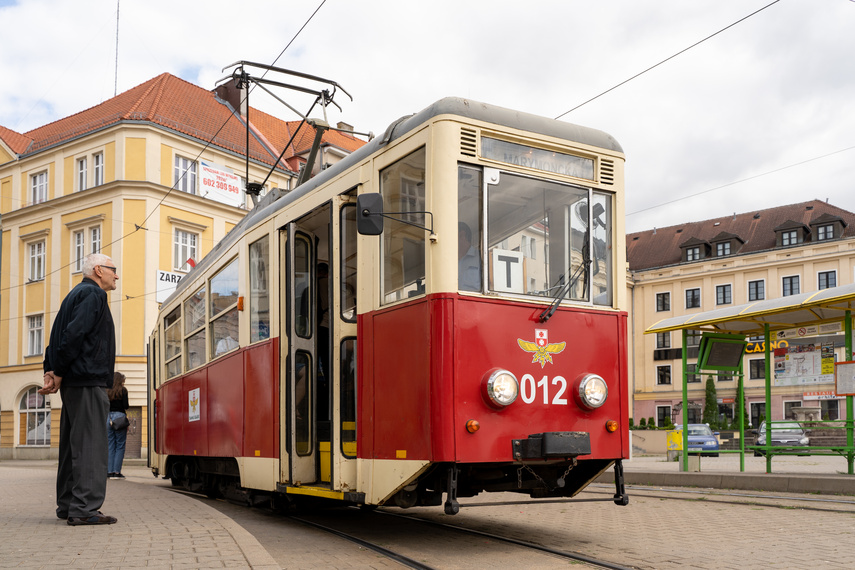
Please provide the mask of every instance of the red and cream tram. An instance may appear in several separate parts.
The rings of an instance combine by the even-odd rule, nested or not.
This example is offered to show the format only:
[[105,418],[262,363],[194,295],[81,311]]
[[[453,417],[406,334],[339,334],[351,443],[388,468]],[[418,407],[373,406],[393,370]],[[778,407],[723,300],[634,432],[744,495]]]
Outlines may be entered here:
[[184,279],[163,306],[150,340],[152,472],[196,492],[282,499],[310,496],[368,505],[444,505],[449,514],[459,510],[457,499],[486,491],[522,492],[534,497],[571,497],[615,464],[617,504],[627,504],[620,461],[629,455],[623,172],[624,157],[617,141],[600,131],[457,98],[448,98],[390,125],[384,134],[292,192],[268,194]]

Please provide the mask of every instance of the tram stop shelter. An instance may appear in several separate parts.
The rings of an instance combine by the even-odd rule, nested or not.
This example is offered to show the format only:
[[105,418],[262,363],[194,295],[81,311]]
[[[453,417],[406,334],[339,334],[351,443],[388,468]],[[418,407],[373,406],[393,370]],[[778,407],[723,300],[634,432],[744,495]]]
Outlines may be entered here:
[[815,446],[799,449],[775,447],[771,445],[771,437],[767,437],[765,446],[748,448],[751,454],[756,449],[766,454],[766,473],[772,472],[772,457],[776,454],[837,454],[847,459],[849,475],[854,474],[855,446],[853,442],[853,396],[855,392],[855,365],[852,361],[852,312],[855,307],[855,284],[828,289],[686,315],[661,320],[648,328],[644,334],[682,331],[682,427],[682,471],[688,471],[688,374],[687,339],[689,330],[702,335],[697,366],[692,374],[718,375],[724,369],[706,356],[713,340],[720,339],[731,344],[719,346],[719,354],[729,353],[736,356],[730,370],[738,379],[737,396],[740,439],[738,450],[720,450],[740,454],[740,471],[745,471],[745,400],[743,376],[743,353],[746,337],[763,335],[765,362],[765,408],[767,415],[767,428],[774,430],[774,422],[770,422],[773,378],[772,340],[844,333],[845,361],[834,363],[837,396],[846,395],[846,419],[833,422],[813,421],[799,422],[820,429],[827,428],[845,432],[845,445],[827,446]]

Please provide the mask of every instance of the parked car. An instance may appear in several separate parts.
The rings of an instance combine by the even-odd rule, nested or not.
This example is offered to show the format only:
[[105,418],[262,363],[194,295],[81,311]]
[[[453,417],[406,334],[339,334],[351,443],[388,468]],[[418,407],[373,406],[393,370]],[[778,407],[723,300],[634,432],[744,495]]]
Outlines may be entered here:
[[[800,424],[796,422],[773,422],[771,433],[771,445],[781,447],[797,447],[809,445],[809,439]],[[759,430],[751,430],[754,435],[754,440],[753,444],[756,446],[766,446],[767,429],[765,421],[761,423]],[[765,455],[765,451],[754,449],[754,456],[758,456]]]
[[[713,432],[708,424],[688,424],[688,447],[689,451],[701,451],[701,455],[719,457],[720,444],[717,438],[720,432]],[[675,426],[676,431],[682,431],[682,425]]]

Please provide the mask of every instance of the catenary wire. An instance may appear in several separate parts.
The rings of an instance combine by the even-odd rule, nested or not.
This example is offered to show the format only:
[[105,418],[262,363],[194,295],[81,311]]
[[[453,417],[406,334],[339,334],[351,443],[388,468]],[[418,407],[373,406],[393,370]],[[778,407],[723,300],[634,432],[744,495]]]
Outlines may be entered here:
[[698,196],[748,181],[779,172],[838,154],[855,149],[855,145],[829,153],[815,157],[759,174],[745,178],[712,188],[684,196],[654,205],[643,208],[626,214],[627,217],[633,215]]
[[555,119],[557,120],[591,102],[631,81],[686,52],[702,43],[731,28],[764,10],[779,2],[781,0],[775,0],[769,4],[734,22],[712,34],[657,63],[610,88],[559,115]]
[[[176,187],[181,183],[188,171],[186,169],[153,208],[151,212],[138,224],[134,223],[135,229],[111,242],[101,246],[102,251],[106,248],[118,243],[133,234],[142,229],[146,229],[145,224],[154,214]],[[326,0],[322,0],[320,4],[306,21],[295,34],[271,65],[275,64],[311,21],[326,2]],[[237,110],[233,110],[229,116],[206,143],[194,158],[194,162],[198,162],[202,155],[211,145],[222,130],[235,115],[236,117]],[[44,279],[70,266],[74,261],[72,261],[55,269],[49,273],[45,274]],[[13,285],[5,289],[0,289],[0,292],[11,290],[21,287],[23,284],[18,285]],[[24,317],[15,317],[8,320],[17,320]],[[116,220],[120,223],[129,223],[122,220]]]

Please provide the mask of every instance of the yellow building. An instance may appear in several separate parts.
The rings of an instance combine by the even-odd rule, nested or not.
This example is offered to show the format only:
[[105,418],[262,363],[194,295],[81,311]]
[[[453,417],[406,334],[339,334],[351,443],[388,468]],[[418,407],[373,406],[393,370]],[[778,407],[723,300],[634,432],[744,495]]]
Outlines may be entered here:
[[[0,126],[0,329],[0,459],[56,457],[59,421],[60,395],[41,396],[43,348],[62,298],[81,280],[81,259],[96,250],[111,256],[119,269],[118,289],[109,294],[117,341],[116,369],[127,375],[131,420],[126,457],[137,457],[147,449],[146,340],[155,322],[159,305],[194,261],[202,258],[245,214],[251,203],[245,194],[247,129],[244,119],[227,101],[235,99],[235,89],[227,85],[210,92],[165,73],[101,104],[26,133],[18,133]],[[295,126],[251,108],[249,147],[249,178],[253,183],[267,179],[265,189],[289,190],[295,183],[303,149],[293,145],[277,161]],[[332,150],[328,155],[345,154],[365,143],[351,135],[330,130],[323,139]]]
[[[824,202],[813,201],[635,233],[627,236],[632,312],[630,329],[632,352],[631,386],[634,397],[631,413],[635,422],[652,417],[660,427],[669,418],[675,423],[682,423],[682,333],[643,334],[646,329],[662,319],[851,284],[855,278],[855,214]],[[746,398],[745,411],[754,427],[762,416],[775,421],[793,417],[798,408],[816,409],[830,419],[845,417],[844,399],[835,395],[833,378],[821,373],[786,379],[781,371],[772,385],[772,410],[765,410],[765,362],[762,338],[752,338],[742,362]],[[801,350],[815,352],[832,351],[840,362],[843,358],[843,333],[830,330],[821,336],[800,338],[798,332],[781,334],[771,348],[786,351]],[[720,414],[732,419],[736,411],[737,378],[723,375],[714,378]],[[688,374],[689,423],[700,422],[705,399],[706,376]],[[689,366],[697,362],[699,336],[690,335],[687,340]]]

